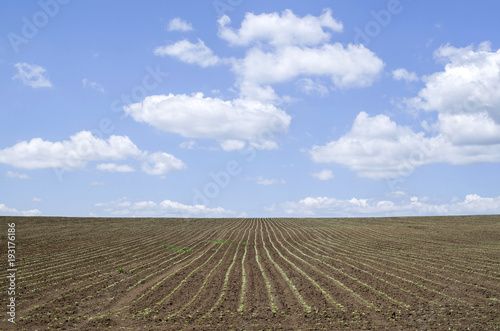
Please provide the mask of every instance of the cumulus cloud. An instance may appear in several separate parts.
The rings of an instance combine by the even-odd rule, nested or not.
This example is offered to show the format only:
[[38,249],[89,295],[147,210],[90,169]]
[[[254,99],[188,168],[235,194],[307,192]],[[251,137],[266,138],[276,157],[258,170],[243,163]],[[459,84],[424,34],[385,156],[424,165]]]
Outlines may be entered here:
[[47,76],[46,69],[38,65],[23,63],[19,62],[14,65],[17,69],[17,73],[13,77],[13,78],[21,81],[24,85],[34,88],[40,88],[45,87],[49,88],[52,87],[52,84]]
[[183,40],[170,45],[162,46],[155,48],[154,54],[160,56],[169,56],[177,58],[183,62],[191,64],[196,64],[204,68],[217,65],[223,61],[217,56],[213,52],[209,47],[208,48],[202,40],[198,39],[198,43],[194,44],[187,40]]
[[119,160],[131,157],[139,157],[143,154],[132,142],[127,136],[112,136],[106,140],[101,139],[92,135],[90,131],[81,131],[70,137],[70,140],[59,142],[44,141],[42,138],[35,138],[29,141],[23,141],[11,147],[0,150],[0,162],[6,164],[21,168],[29,169],[54,168],[82,168],[90,161],[111,159],[114,160]]
[[[163,157],[157,157],[157,153],[150,154],[149,152],[139,150],[135,144],[126,136],[111,136],[105,140],[94,136],[88,131],[81,131],[72,136],[67,140],[59,142],[46,141],[40,138],[35,138],[29,141],[24,141],[0,151],[0,163],[8,164],[15,167],[27,169],[59,168],[68,169],[82,169],[91,161],[136,159],[144,162],[145,172],[149,174],[164,174],[176,170],[182,170],[185,166],[183,162],[168,154],[162,153]],[[114,171],[131,170],[111,163],[97,166],[99,170]]]
[[236,214],[234,211],[228,210],[221,207],[209,208],[203,205],[188,205],[168,200],[163,200],[165,201],[160,202],[160,208],[164,211],[169,214],[191,216],[215,216],[219,217],[226,216],[232,216]]
[[101,163],[103,164],[98,164],[96,167],[97,170],[112,172],[133,172],[135,171],[131,166],[127,165],[119,165],[115,163]]
[[406,104],[413,109],[437,112],[437,123],[431,125],[437,129],[435,136],[427,136],[422,132],[415,132],[409,127],[398,125],[384,115],[370,116],[362,111],[356,118],[350,131],[338,139],[323,146],[313,146],[309,153],[315,162],[335,163],[343,164],[363,177],[378,179],[393,178],[409,174],[416,168],[424,164],[435,163],[466,164],[484,162],[500,162],[500,50],[492,52],[489,43],[483,43],[476,50],[471,46],[459,48],[446,45],[438,49],[435,54],[437,59],[445,63],[444,70],[425,77],[425,86],[416,97],[406,100]]
[[326,9],[319,17],[308,15],[304,17],[298,17],[290,9],[280,13],[246,14],[238,31],[229,27],[230,19],[226,15],[219,19],[219,37],[229,42],[230,45],[249,47],[244,58],[232,61],[232,69],[238,78],[236,84],[239,88],[241,95],[252,99],[275,101],[280,100],[271,85],[292,80],[301,76],[305,76],[298,86],[306,93],[318,93],[323,96],[328,90],[320,84],[314,84],[309,76],[325,76],[330,78],[335,86],[340,88],[361,87],[369,86],[378,77],[384,66],[383,62],[373,52],[361,45],[348,44],[345,48],[341,43],[328,43],[331,37],[331,31],[341,32],[343,28],[341,23],[334,19],[330,9]]
[[500,144],[480,145],[456,145],[450,137],[443,133],[433,137],[426,137],[423,132],[415,133],[410,127],[398,125],[385,115],[370,116],[362,111],[356,118],[350,131],[337,140],[330,142],[323,146],[313,146],[309,152],[312,160],[318,163],[334,163],[341,164],[358,173],[359,176],[375,179],[390,179],[408,175],[418,167],[426,164],[435,163],[466,164],[484,162],[500,162]]
[[168,31],[178,31],[185,32],[194,30],[191,24],[178,17],[169,21],[168,27]]
[[403,80],[406,82],[414,82],[419,80],[419,79],[416,73],[412,72],[408,72],[405,68],[400,68],[392,71],[392,75],[393,79],[399,81],[399,80]]
[[451,143],[458,146],[473,145],[479,145],[488,146],[500,144],[500,123],[495,122],[493,118],[486,112],[480,112],[476,113],[452,114],[438,114],[439,124],[439,130],[449,139]]
[[285,214],[300,216],[326,216],[330,217],[339,216],[398,216],[402,215],[411,216],[423,215],[427,216],[436,215],[489,214],[496,214],[500,212],[500,196],[495,198],[483,198],[476,194],[469,194],[461,201],[452,201],[442,204],[437,204],[429,202],[426,198],[419,198],[414,196],[396,201],[388,200],[360,199],[356,198],[348,199],[340,199],[325,197],[309,197],[296,201],[287,201],[280,206]]
[[331,179],[335,177],[334,176],[331,170],[325,169],[322,170],[316,173],[312,173],[311,176],[320,180],[326,181]]
[[286,46],[270,51],[255,47],[249,50],[244,59],[235,62],[233,69],[238,76],[238,82],[242,94],[250,97],[259,98],[259,94],[253,92],[256,90],[262,93],[261,89],[268,89],[264,95],[272,95],[270,84],[282,83],[296,78],[300,76],[324,76],[329,77],[334,85],[339,88],[362,87],[370,86],[378,77],[384,66],[383,61],[376,56],[373,52],[361,45],[350,44],[345,47],[339,43],[325,44],[313,48],[294,46]]
[[221,207],[211,208],[201,205],[189,205],[169,200],[165,200],[158,202],[148,201],[131,202],[125,197],[113,201],[102,203],[96,203],[95,206],[101,209],[108,215],[134,216],[138,217],[143,216],[183,217],[226,217],[238,215],[235,211],[225,209]]
[[489,42],[484,42],[476,49],[472,46],[458,48],[448,45],[443,46],[436,50],[435,57],[438,61],[445,64],[444,70],[425,77],[426,86],[419,92],[417,97],[408,100],[409,105],[428,111],[437,111],[441,114],[470,114],[487,113],[496,123],[500,123],[500,50],[492,51]]
[[190,96],[183,94],[155,95],[146,97],[143,101],[124,107],[125,112],[138,122],[144,122],[164,131],[176,133],[187,138],[201,138],[217,140],[225,150],[241,149],[246,146],[264,149],[277,148],[273,140],[274,136],[287,131],[291,120],[290,116],[283,111],[271,104],[245,99],[236,99],[228,102],[218,98],[205,97],[201,92]]
[[[435,151],[433,147],[435,139],[426,139],[423,133],[416,134],[409,127],[399,126],[384,115],[379,115],[372,117],[362,111],[356,118],[350,131],[339,139],[322,146],[313,146],[309,153],[314,161],[320,163],[336,163],[344,165],[356,172],[361,176],[377,179],[391,178],[407,174],[434,156]],[[420,159],[421,151],[425,152],[425,159]],[[418,159],[412,156],[417,153]]]
[[148,155],[142,165],[142,170],[146,173],[150,175],[162,175],[179,170],[185,169],[186,167],[184,163],[179,159],[170,154],[162,152],[157,152]]
[[500,196],[495,198],[482,197],[477,194],[470,194],[465,197],[464,201],[455,202],[451,207],[451,213],[456,214],[498,214],[500,210]]
[[195,44],[187,40],[182,40],[170,45],[158,47],[153,52],[157,55],[175,57],[184,62],[206,67],[223,63],[232,65],[231,69],[236,76],[235,85],[240,89],[240,97],[256,100],[276,102],[281,101],[271,85],[286,82],[305,75],[299,85],[300,89],[306,93],[325,95],[328,91],[322,84],[314,83],[309,76],[324,76],[330,78],[335,86],[340,88],[363,87],[371,85],[381,72],[385,64],[373,52],[361,45],[349,44],[344,47],[341,43],[330,44],[331,32],[341,32],[343,28],[342,23],[333,18],[331,9],[325,9],[321,15],[298,17],[290,10],[286,10],[281,13],[265,13],[259,14],[247,13],[238,30],[229,27],[230,18],[225,15],[219,19],[218,36],[232,45],[249,48],[244,57],[239,59],[229,58],[220,58],[200,40]]
[[472,46],[458,48],[448,45],[440,47],[435,53],[436,60],[445,64],[444,70],[425,77],[426,86],[415,97],[407,100],[408,106],[427,111],[437,111],[439,115],[439,122],[442,132],[448,136],[456,144],[496,144],[500,142],[500,50],[492,51],[490,42],[483,42],[476,49]]
[[288,214],[301,215],[314,215],[322,213],[344,213],[345,216],[356,210],[360,210],[361,211],[366,210],[368,199],[359,199],[353,198],[349,200],[340,200],[335,198],[319,197],[308,197],[297,201],[288,201],[282,204],[283,211]]
[[10,208],[8,207],[4,204],[0,204],[0,214],[6,216],[36,216],[41,214],[41,213],[38,209],[34,209],[22,211],[20,211],[14,208]]
[[298,17],[290,10],[285,10],[281,14],[277,13],[262,14],[258,15],[251,13],[247,13],[241,24],[240,29],[236,31],[226,25],[230,24],[230,19],[226,14],[219,19],[219,37],[227,41],[232,45],[243,46],[247,46],[253,43],[265,42],[275,46],[290,45],[297,45],[310,46],[325,42],[330,38],[330,33],[323,30],[326,28],[332,31],[339,32],[343,31],[343,24],[332,17],[332,13],[330,9],[325,9],[319,17],[308,15],[302,18]]

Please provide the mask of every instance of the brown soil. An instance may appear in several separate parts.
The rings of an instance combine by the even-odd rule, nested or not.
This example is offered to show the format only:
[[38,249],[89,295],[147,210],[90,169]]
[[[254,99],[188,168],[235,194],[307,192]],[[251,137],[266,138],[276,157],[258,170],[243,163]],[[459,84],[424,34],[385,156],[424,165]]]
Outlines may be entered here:
[[[341,219],[122,219],[23,217],[0,217],[1,229],[7,234],[7,223],[16,223],[16,325],[7,321],[7,268],[3,269],[0,284],[0,330],[121,330],[169,329],[182,330],[333,330],[338,329],[365,330],[499,330],[500,323],[500,216],[492,216]],[[7,248],[7,235],[1,235],[2,247]]]

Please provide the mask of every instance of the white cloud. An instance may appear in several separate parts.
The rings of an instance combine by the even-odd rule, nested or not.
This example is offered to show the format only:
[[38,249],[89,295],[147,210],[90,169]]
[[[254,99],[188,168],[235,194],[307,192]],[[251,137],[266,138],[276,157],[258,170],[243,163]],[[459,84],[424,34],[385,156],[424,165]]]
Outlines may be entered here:
[[[334,163],[341,164],[358,173],[359,176],[375,179],[390,179],[408,175],[418,167],[426,164],[435,163],[467,164],[482,162],[500,162],[500,144],[462,145],[454,144],[453,138],[444,133],[431,137],[425,137],[423,132],[416,133],[409,127],[398,125],[385,115],[379,115],[372,117],[362,111],[356,118],[350,131],[337,140],[330,142],[323,146],[313,146],[309,152],[312,159],[318,163]],[[482,139],[479,132],[477,139]]]
[[476,194],[471,194],[466,196],[463,201],[453,201],[443,204],[436,204],[428,202],[426,198],[421,199],[417,197],[413,196],[395,201],[387,200],[361,199],[354,198],[346,200],[324,197],[309,197],[296,201],[288,201],[280,205],[282,209],[286,214],[297,216],[326,216],[330,217],[339,216],[398,216],[403,215],[407,216],[418,215],[449,215],[472,214],[496,214],[500,212],[500,196],[495,198],[483,198]]
[[32,210],[22,211],[21,210],[21,215],[24,216],[36,216],[41,215],[41,211],[37,209],[30,209]]
[[312,173],[311,176],[318,179],[325,181],[334,178],[334,176],[331,170],[324,169],[316,173]]
[[286,214],[306,216],[325,214],[337,215],[341,214],[348,215],[354,211],[362,212],[364,211],[369,212],[366,210],[367,204],[367,199],[361,199],[359,200],[354,198],[350,200],[341,200],[333,198],[321,197],[307,197],[296,202],[290,201],[285,202],[281,206],[283,210]]
[[187,205],[172,201],[168,200],[163,200],[165,201],[160,202],[160,206],[163,211],[169,214],[188,216],[216,216],[218,217],[235,215],[236,213],[233,211],[225,209],[221,207],[213,208],[209,208],[203,205]]
[[146,209],[153,209],[157,207],[157,205],[155,202],[151,201],[140,201],[142,202],[137,202],[130,205],[130,208],[133,209],[143,210]]
[[247,14],[241,24],[241,28],[236,31],[228,26],[230,20],[228,16],[223,16],[219,21],[219,37],[234,45],[249,47],[244,57],[240,59],[228,58],[220,58],[200,40],[195,44],[187,40],[182,40],[170,45],[158,47],[153,51],[157,55],[175,57],[184,62],[206,67],[222,64],[230,64],[236,79],[235,85],[239,88],[241,98],[271,102],[283,102],[276,94],[271,85],[286,82],[301,77],[299,87],[305,94],[327,95],[328,89],[307,76],[328,76],[337,88],[363,87],[370,86],[378,77],[384,66],[383,61],[362,45],[349,44],[345,47],[340,43],[328,44],[332,31],[339,32],[343,29],[342,24],[334,19],[330,9],[326,9],[320,16],[297,17],[290,9],[280,13]]
[[85,88],[89,87],[90,88],[97,90],[102,93],[105,93],[105,90],[102,85],[99,84],[95,82],[91,81],[90,81],[86,78],[85,77],[82,81],[82,86]]
[[88,184],[91,186],[101,186],[105,184],[104,182],[96,181],[92,181]]
[[186,138],[203,138],[217,140],[227,150],[234,150],[242,147],[243,140],[256,148],[266,149],[276,148],[276,144],[273,140],[274,136],[287,131],[291,120],[290,116],[283,111],[271,104],[245,99],[236,99],[228,102],[218,98],[204,97],[201,92],[190,96],[182,94],[156,95],[146,97],[143,101],[124,107],[125,112],[138,122],[144,122],[164,131],[177,133]]
[[299,83],[299,88],[306,93],[317,93],[324,96],[328,91],[322,84],[314,83],[308,76],[326,76],[330,78],[336,87],[343,88],[369,86],[378,77],[384,66],[383,62],[373,52],[361,45],[348,44],[345,48],[341,43],[328,44],[331,34],[329,30],[338,32],[342,31],[342,24],[332,17],[331,10],[327,9],[318,17],[310,15],[300,18],[289,10],[285,10],[281,15],[277,13],[263,14],[247,14],[241,24],[241,28],[237,32],[229,27],[230,19],[226,15],[219,19],[219,37],[226,40],[232,45],[249,47],[244,58],[232,61],[233,71],[237,76],[236,84],[239,88],[242,96],[253,99],[275,101],[280,100],[270,85],[285,82],[305,75]]
[[227,26],[230,22],[230,18],[225,15],[219,19],[219,37],[226,40],[232,45],[247,46],[253,43],[266,42],[274,46],[295,45],[312,46],[327,41],[330,37],[330,32],[325,32],[323,28],[327,28],[336,32],[341,32],[343,28],[342,24],[333,18],[330,9],[326,9],[319,17],[308,15],[302,18],[297,17],[291,10],[285,10],[281,14],[277,13],[263,14],[257,15],[247,12],[239,30],[235,31]]
[[407,70],[403,68],[400,68],[392,71],[392,76],[394,80],[403,80],[406,82],[411,82],[418,81],[419,79],[416,73],[412,72],[408,72]]
[[135,171],[131,166],[127,165],[120,165],[113,163],[101,163],[103,164],[98,164],[96,167],[97,170],[112,172],[133,172]]
[[329,162],[343,164],[363,177],[378,179],[399,177],[411,173],[415,168],[425,164],[434,163],[466,164],[485,162],[500,163],[500,50],[492,52],[489,43],[482,43],[476,50],[472,47],[456,48],[448,45],[440,47],[435,53],[437,58],[445,63],[444,71],[438,72],[424,78],[425,86],[416,97],[405,101],[410,108],[438,112],[437,123],[424,123],[424,128],[437,128],[435,136],[426,136],[423,132],[415,133],[411,128],[398,125],[383,114],[372,117],[363,112],[357,116],[350,131],[342,137],[323,146],[313,146],[310,152],[314,162]]
[[224,151],[230,151],[241,150],[245,148],[246,144],[244,141],[238,140],[226,140],[220,143],[221,146]]
[[350,131],[339,139],[322,146],[313,146],[310,152],[312,159],[319,163],[335,163],[342,164],[355,171],[361,176],[376,179],[392,178],[410,173],[417,167],[435,157],[437,140],[436,138],[425,139],[422,133],[415,134],[409,127],[399,126],[384,115],[379,115],[372,117],[362,111],[356,118]]
[[451,208],[451,212],[455,214],[498,214],[500,211],[500,196],[495,198],[483,198],[476,194],[470,194],[465,197],[464,201],[454,203]]
[[439,130],[455,145],[485,145],[483,146],[500,144],[500,123],[496,123],[488,114],[487,112],[479,112],[477,113],[451,114],[439,114]]
[[194,30],[191,24],[178,17],[171,20],[170,21],[168,27],[168,31],[178,31],[185,32]]
[[[60,142],[45,141],[40,138],[35,138],[29,141],[23,141],[11,147],[0,150],[0,163],[8,164],[15,167],[29,169],[57,168],[72,169],[83,169],[88,162],[94,161],[136,159],[143,162],[143,171],[149,174],[164,174],[171,171],[180,170],[185,167],[183,162],[169,154],[159,152],[150,154],[149,152],[139,150],[135,144],[126,136],[111,136],[106,140],[94,136],[88,131],[81,131],[72,136],[67,140]],[[112,164],[98,165],[98,170],[117,171],[131,170],[122,166]]]
[[4,175],[8,178],[23,179],[29,179],[31,178],[27,175],[23,173],[19,173],[10,171],[6,171],[8,172]]
[[378,77],[384,66],[383,61],[376,56],[373,52],[361,45],[350,44],[345,47],[339,43],[333,44],[324,44],[315,48],[292,46],[281,47],[275,50],[269,51],[256,47],[249,50],[244,59],[235,62],[233,69],[239,77],[238,81],[242,94],[251,97],[262,99],[259,95],[263,93],[261,89],[268,90],[264,94],[268,99],[272,94],[272,89],[268,84],[282,83],[300,76],[328,76],[336,87],[342,88],[370,86]]
[[264,178],[263,176],[259,176],[254,178],[250,178],[248,179],[254,181],[257,185],[261,185],[266,186],[277,184],[286,184],[286,181],[282,179],[272,179]]
[[154,51],[154,54],[160,56],[170,56],[178,58],[180,61],[191,64],[196,64],[204,68],[219,64],[222,60],[218,56],[214,55],[213,51],[205,45],[203,41],[199,39],[197,44],[194,44],[187,40],[183,40],[170,45],[157,47]]
[[251,147],[260,150],[274,150],[278,149],[278,145],[275,141],[267,140],[263,140],[259,141],[253,141],[248,145]]
[[311,79],[307,78],[303,78],[298,81],[297,84],[300,91],[308,95],[318,95],[322,97],[328,94],[329,93],[328,88],[321,84],[322,83],[315,82]]
[[0,150],[0,163],[8,164],[16,167],[28,169],[55,168],[82,168],[90,161],[111,159],[112,160],[120,160],[132,157],[140,157],[143,153],[125,136],[112,136],[106,140],[101,139],[94,136],[88,131],[81,131],[70,137],[70,140],[59,142],[44,141],[40,138],[35,138],[29,141],[23,141],[11,147]]
[[492,162],[499,162],[500,156],[500,50],[492,51],[490,42],[483,42],[475,50],[473,46],[458,48],[448,45],[440,47],[435,53],[436,59],[445,64],[444,71],[435,73],[425,78],[426,86],[419,92],[417,97],[407,100],[409,106],[428,111],[438,111],[438,121],[437,126],[442,136],[446,137],[454,151],[451,163]]
[[[341,32],[343,28],[341,23],[334,19],[330,9],[326,9],[320,16],[297,17],[290,9],[280,13],[247,14],[241,24],[241,28],[236,31],[229,27],[230,20],[228,16],[223,16],[219,21],[219,37],[234,45],[249,47],[243,59],[220,58],[201,40],[194,44],[187,40],[182,40],[170,45],[158,47],[154,50],[155,55],[175,57],[184,62],[206,67],[224,63],[232,65],[232,70],[236,75],[236,85],[240,90],[240,97],[264,101],[280,101],[271,85],[288,81],[301,76],[328,76],[336,87],[342,88],[370,86],[384,68],[384,62],[362,45],[348,44],[345,48],[341,43],[327,44],[331,37],[331,31]],[[308,77],[298,83],[303,93],[324,95],[329,91],[323,84],[315,83]]]
[[167,153],[160,152],[156,152],[148,155],[145,161],[142,165],[142,170],[146,173],[150,175],[164,175],[171,172],[176,171],[182,170],[186,168],[186,166],[181,160],[176,158],[172,155]]
[[14,208],[10,208],[8,207],[4,204],[0,204],[0,213],[1,215],[10,216],[15,216],[19,215],[24,216],[36,216],[41,214],[41,212],[37,209],[26,210],[24,211],[20,211]]
[[417,97],[407,100],[410,106],[428,111],[436,111],[441,114],[455,115],[460,114],[486,114],[498,124],[500,124],[500,50],[492,51],[489,42],[482,42],[475,51],[473,46],[458,48],[448,45],[442,46],[435,52],[435,56],[438,61],[445,63],[444,70],[425,77],[426,86],[419,92]]
[[225,209],[221,207],[211,208],[201,205],[188,205],[169,200],[164,200],[160,202],[148,201],[141,201],[133,203],[124,197],[110,202],[102,203],[96,203],[95,206],[102,209],[105,212],[110,215],[138,216],[152,216],[175,217],[223,217],[234,216],[238,213],[234,211]]
[[47,76],[46,69],[40,66],[32,64],[24,63],[17,63],[14,65],[18,71],[13,77],[13,79],[17,79],[23,82],[24,85],[29,86],[33,88],[52,87],[52,84]]
[[408,195],[407,193],[401,190],[398,190],[391,192],[386,195],[393,198],[398,198],[407,197]]
[[34,197],[32,200],[32,202],[37,203],[42,201],[42,199],[37,197]]
[[350,131],[342,137],[323,146],[313,146],[309,152],[314,162],[321,163],[335,163],[344,165],[357,173],[361,177],[376,179],[392,179],[410,174],[418,167],[426,164],[435,163],[466,164],[485,162],[500,162],[500,144],[483,145],[454,145],[448,136],[442,133],[434,137],[425,137],[423,132],[415,133],[408,127],[398,125],[383,114],[372,117],[362,111],[356,118]]
[[111,207],[115,207],[122,208],[131,206],[132,203],[130,202],[128,198],[124,196],[124,197],[108,202],[95,203],[94,205],[97,207],[103,207],[101,208]]

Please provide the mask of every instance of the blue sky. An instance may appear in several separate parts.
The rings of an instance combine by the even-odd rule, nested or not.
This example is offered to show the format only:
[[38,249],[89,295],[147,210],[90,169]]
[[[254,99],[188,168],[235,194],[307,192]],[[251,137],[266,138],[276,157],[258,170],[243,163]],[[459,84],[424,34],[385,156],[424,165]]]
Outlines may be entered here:
[[241,217],[278,216],[365,216],[487,214],[500,212],[500,68],[499,3],[491,0],[479,4],[451,1],[269,1],[227,0],[205,1],[93,1],[44,0],[27,2],[3,1],[0,13],[0,215]]

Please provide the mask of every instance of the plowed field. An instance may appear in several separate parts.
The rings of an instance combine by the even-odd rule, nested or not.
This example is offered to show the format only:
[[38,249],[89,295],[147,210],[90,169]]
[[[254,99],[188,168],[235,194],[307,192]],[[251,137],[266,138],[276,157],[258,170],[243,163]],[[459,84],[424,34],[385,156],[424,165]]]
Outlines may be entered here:
[[16,223],[16,326],[7,321],[8,286],[6,267],[1,271],[1,330],[61,330],[152,330],[157,329],[194,330],[307,330],[363,329],[398,330],[498,330],[500,326],[500,216],[469,216],[463,217],[380,218],[352,219],[148,219],[48,218],[0,217],[3,266],[7,266],[7,224]]

